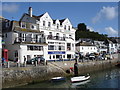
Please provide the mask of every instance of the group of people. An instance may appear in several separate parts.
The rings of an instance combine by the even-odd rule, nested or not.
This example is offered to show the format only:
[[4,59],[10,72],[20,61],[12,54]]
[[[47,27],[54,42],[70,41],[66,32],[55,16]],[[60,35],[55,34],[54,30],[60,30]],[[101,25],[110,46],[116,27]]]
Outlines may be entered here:
[[2,66],[4,66],[7,61],[3,56],[2,59]]

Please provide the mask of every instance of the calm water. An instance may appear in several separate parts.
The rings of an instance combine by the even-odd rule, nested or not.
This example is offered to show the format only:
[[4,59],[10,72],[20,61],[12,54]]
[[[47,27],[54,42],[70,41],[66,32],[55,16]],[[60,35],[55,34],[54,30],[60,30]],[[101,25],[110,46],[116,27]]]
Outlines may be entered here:
[[49,81],[41,82],[41,83],[26,85],[19,88],[120,88],[120,68],[113,68],[111,69],[105,70],[97,72],[91,73],[90,74],[91,77],[90,80],[85,81],[83,82],[75,83],[71,83],[70,81],[70,77],[67,77],[66,81],[62,82],[52,83],[54,82]]

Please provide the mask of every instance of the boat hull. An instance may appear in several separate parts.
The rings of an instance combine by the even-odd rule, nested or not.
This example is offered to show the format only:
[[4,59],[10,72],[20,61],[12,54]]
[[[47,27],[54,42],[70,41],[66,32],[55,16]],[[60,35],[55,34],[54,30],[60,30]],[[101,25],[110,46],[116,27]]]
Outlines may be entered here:
[[78,76],[80,77],[75,77],[71,78],[71,82],[73,83],[78,82],[82,82],[87,80],[91,77],[89,76],[85,77],[87,76]]
[[63,77],[54,77],[56,78],[52,78],[51,81],[56,82],[61,81],[65,81],[65,78]]

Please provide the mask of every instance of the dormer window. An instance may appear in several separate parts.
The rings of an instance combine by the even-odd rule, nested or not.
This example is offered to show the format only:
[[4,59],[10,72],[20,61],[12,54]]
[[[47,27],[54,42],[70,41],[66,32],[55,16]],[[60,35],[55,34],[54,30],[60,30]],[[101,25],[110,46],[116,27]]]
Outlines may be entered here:
[[26,24],[25,23],[21,23],[21,26],[22,28],[26,28]]
[[37,30],[35,29],[37,29],[35,25],[31,25],[31,29]]
[[45,26],[45,21],[43,21],[43,26]]
[[64,27],[65,31],[66,29],[66,24]]
[[59,24],[57,24],[57,29],[59,29]]
[[69,25],[68,30],[70,30],[70,26]]
[[51,25],[51,22],[48,22],[48,27],[52,26]]

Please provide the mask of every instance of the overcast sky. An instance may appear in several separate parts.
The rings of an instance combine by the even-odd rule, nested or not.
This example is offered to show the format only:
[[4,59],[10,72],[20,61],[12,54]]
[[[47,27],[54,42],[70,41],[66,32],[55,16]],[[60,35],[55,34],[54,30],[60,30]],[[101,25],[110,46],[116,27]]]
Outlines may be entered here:
[[33,14],[36,15],[40,15],[46,12],[48,12],[52,19],[58,19],[69,18],[71,22],[73,25],[73,27],[78,27],[76,26],[80,23],[85,23],[88,27],[92,31],[98,32],[104,34],[108,34],[110,36],[118,36],[118,3],[116,2],[29,2],[22,2],[24,3],[18,2],[13,2],[9,3],[7,2],[3,2],[2,5],[2,9],[0,9],[2,12],[3,17],[4,17],[11,20],[19,20],[20,18],[23,14],[28,12],[28,9],[30,5],[33,9]]

